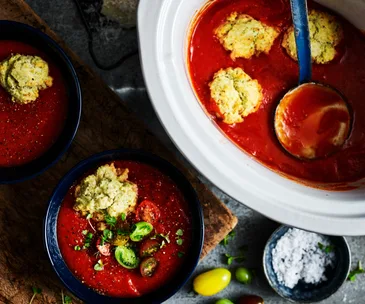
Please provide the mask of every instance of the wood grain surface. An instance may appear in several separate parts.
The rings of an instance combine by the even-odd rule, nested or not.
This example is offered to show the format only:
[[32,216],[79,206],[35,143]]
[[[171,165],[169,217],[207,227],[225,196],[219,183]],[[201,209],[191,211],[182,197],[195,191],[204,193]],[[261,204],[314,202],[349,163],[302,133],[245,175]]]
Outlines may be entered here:
[[53,167],[43,174],[35,179],[14,185],[0,185],[0,303],[28,303],[32,295],[32,287],[38,287],[42,289],[42,293],[38,295],[33,303],[62,303],[61,292],[64,288],[52,270],[44,250],[42,230],[43,220],[47,206],[47,202],[54,188],[60,179],[66,172],[80,161],[93,154],[106,150],[124,147],[139,148],[152,152],[168,160],[182,170],[189,179],[197,191],[204,210],[205,234],[205,241],[202,258],[222,240],[227,233],[232,230],[237,223],[237,219],[224,204],[217,199],[197,178],[197,173],[189,171],[178,162],[171,152],[164,147],[127,108],[123,106],[119,99],[98,76],[87,67],[80,60],[32,10],[26,3],[20,0],[0,0],[0,20],[13,20],[29,24],[40,29],[48,34],[61,45],[72,59],[80,80],[83,94],[83,110],[81,122],[77,135],[71,147],[61,160]]

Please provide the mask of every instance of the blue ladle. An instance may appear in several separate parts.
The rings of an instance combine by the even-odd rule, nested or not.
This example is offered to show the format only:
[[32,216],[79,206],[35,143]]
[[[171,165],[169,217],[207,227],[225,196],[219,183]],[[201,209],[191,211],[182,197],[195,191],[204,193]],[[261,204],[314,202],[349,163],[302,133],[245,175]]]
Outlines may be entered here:
[[322,84],[312,81],[312,61],[311,54],[307,2],[306,0],[291,0],[291,6],[299,68],[299,82],[298,86],[286,93],[279,103],[276,109],[274,125],[276,134],[280,143],[285,150],[295,157],[302,159],[316,159],[321,157],[325,157],[337,151],[344,143],[348,137],[350,132],[351,117],[349,108],[347,103],[341,94],[336,90],[327,85]]

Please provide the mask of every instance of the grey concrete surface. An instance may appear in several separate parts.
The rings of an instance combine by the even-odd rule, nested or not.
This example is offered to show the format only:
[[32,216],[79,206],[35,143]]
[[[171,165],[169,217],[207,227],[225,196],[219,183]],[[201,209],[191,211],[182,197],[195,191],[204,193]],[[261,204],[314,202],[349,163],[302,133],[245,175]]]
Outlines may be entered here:
[[[81,22],[73,0],[26,0],[29,4],[71,48],[107,82],[111,88],[117,92],[129,106],[150,128],[163,142],[179,156],[183,158],[171,142],[158,120],[149,101],[143,81],[138,56],[133,57],[122,66],[113,71],[105,72],[96,68],[89,54],[87,47],[87,38],[85,30]],[[216,193],[239,218],[239,223],[237,229],[237,235],[227,248],[219,246],[202,261],[196,270],[196,274],[215,267],[226,267],[223,258],[224,252],[236,253],[242,245],[248,245],[247,258],[243,265],[256,270],[257,275],[253,283],[249,286],[242,285],[233,280],[228,288],[215,297],[206,298],[193,294],[191,282],[187,283],[185,287],[165,303],[169,304],[176,303],[214,303],[216,299],[225,297],[235,301],[242,294],[256,294],[262,296],[267,304],[277,304],[288,303],[274,293],[267,284],[262,271],[261,263],[263,246],[268,237],[278,224],[249,209],[224,194],[218,189],[209,183],[205,178],[201,177],[203,181]],[[346,282],[336,294],[327,300],[322,302],[327,304],[350,303],[365,304],[365,273],[352,283]],[[110,30],[103,34],[105,40],[118,44],[108,49],[96,47],[98,53],[105,62],[113,62],[127,48],[136,43],[136,33],[126,40],[121,32],[117,30]],[[352,250],[353,268],[359,259],[365,262],[365,237],[347,237]],[[227,268],[233,270],[238,266],[234,264]]]

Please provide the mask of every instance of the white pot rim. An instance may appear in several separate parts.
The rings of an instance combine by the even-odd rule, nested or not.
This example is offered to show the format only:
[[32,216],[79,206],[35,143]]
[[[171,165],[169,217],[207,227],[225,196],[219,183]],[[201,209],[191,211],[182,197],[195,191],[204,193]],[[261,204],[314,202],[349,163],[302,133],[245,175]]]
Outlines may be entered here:
[[[186,69],[186,41],[190,22],[194,12],[203,6],[205,0],[176,1],[172,0],[155,0],[152,6],[151,0],[140,0],[138,12],[138,26],[141,60],[144,77],[151,101],[162,124],[177,147],[194,166],[217,187],[241,203],[276,221],[304,229],[331,235],[365,235],[365,189],[361,188],[343,193],[326,191],[309,188],[282,177],[263,166],[237,148],[211,121],[198,102],[190,85]],[[365,2],[362,7],[365,11]]]

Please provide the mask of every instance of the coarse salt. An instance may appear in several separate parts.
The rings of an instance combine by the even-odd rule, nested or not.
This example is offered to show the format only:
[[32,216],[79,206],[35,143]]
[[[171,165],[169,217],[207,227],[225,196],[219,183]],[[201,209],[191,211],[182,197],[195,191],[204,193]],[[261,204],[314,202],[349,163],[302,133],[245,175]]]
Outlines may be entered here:
[[280,238],[272,252],[272,260],[273,268],[279,282],[290,288],[294,288],[298,283],[301,280],[307,283],[317,284],[327,280],[325,273],[327,267],[334,267],[335,257],[334,252],[327,252],[321,248],[319,244],[322,244],[324,248],[331,245],[327,237],[317,234],[308,232],[294,228],[291,228]]

